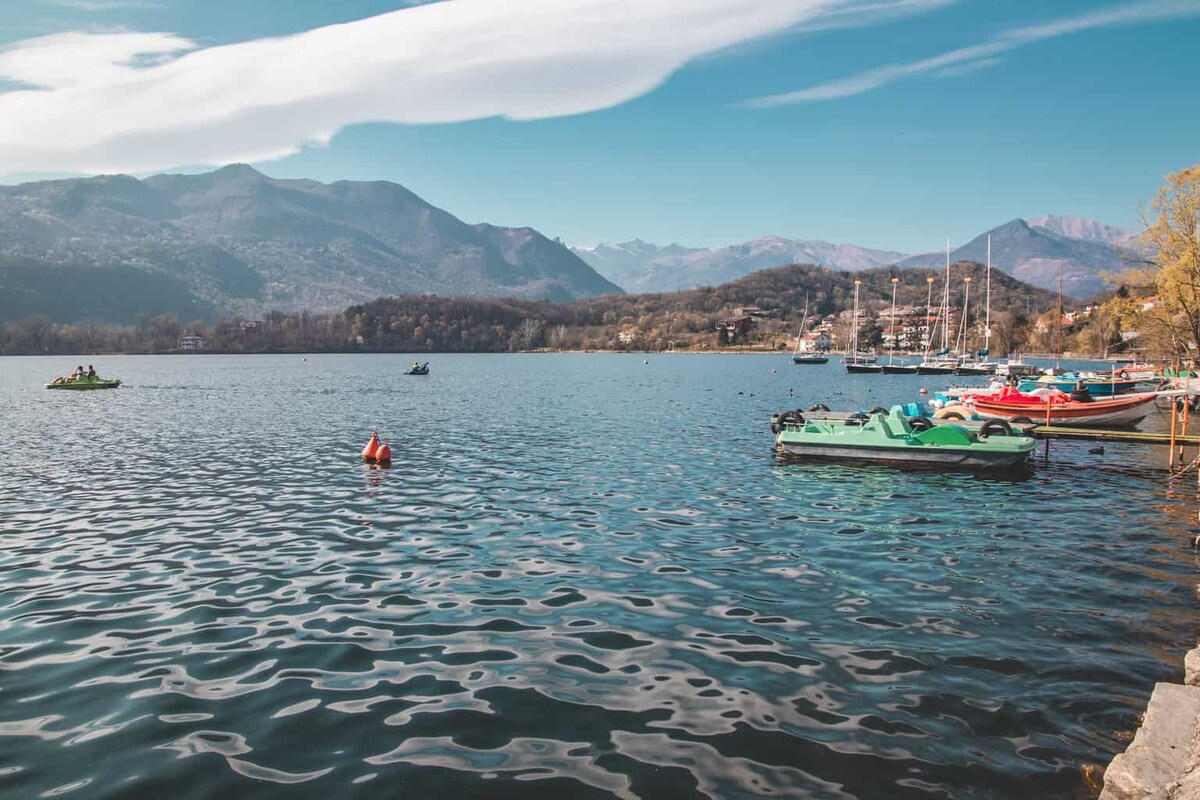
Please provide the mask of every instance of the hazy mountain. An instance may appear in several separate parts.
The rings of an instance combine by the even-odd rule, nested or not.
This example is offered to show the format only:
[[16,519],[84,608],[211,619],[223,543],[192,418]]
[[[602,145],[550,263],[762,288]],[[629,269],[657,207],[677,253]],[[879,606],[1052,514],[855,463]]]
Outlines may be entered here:
[[875,250],[853,245],[840,245],[821,241],[791,240],[780,237],[768,236],[740,244],[716,249],[693,248],[674,243],[664,247],[638,240],[613,245],[603,244],[593,248],[576,248],[575,252],[598,272],[630,292],[674,291],[704,286],[713,286],[737,279],[758,270],[794,263],[812,264],[842,271],[857,271],[889,265],[905,257],[905,253]]
[[[894,265],[905,267],[935,267],[945,264],[944,252],[911,255],[844,244],[766,237],[719,249],[693,248],[675,244],[664,247],[638,240],[613,245],[603,244],[593,248],[575,248],[575,252],[598,272],[630,292],[673,291],[728,282],[761,269],[796,263],[822,266],[841,271],[859,271]],[[1119,272],[1126,267],[1138,248],[1137,235],[1117,227],[1077,217],[1047,216],[1008,222],[951,251],[952,261],[986,261],[988,233],[992,235],[992,264],[996,268],[1032,285],[1056,291],[1060,264],[1063,270],[1064,293],[1085,298],[1107,287],[1100,274]]]
[[384,295],[411,293],[502,296],[562,301],[620,291],[561,244],[530,229],[467,224],[394,183],[342,181],[327,185],[311,180],[274,180],[242,164],[199,175],[159,175],[142,180],[121,176],[39,182],[0,188],[0,318],[39,313],[64,321],[89,317],[126,321],[140,314],[174,313],[186,318],[217,312],[261,313],[265,309],[331,311]]
[[1137,247],[1138,234],[1118,227],[1095,221],[1078,217],[1050,215],[1041,217],[1031,217],[1026,220],[1030,226],[1063,237],[1087,241],[1098,242],[1125,248]]
[[[1128,232],[1098,223],[1066,217],[1044,217],[1035,225],[1030,221],[1015,219],[980,235],[966,244],[951,251],[951,261],[986,261],[988,234],[992,240],[991,258],[993,266],[1031,285],[1057,291],[1061,266],[1064,293],[1076,297],[1087,297],[1103,290],[1107,285],[1100,274],[1119,272],[1128,267],[1133,252],[1114,243],[1120,241],[1132,241]],[[909,257],[900,262],[901,267],[935,267],[945,263],[945,253],[928,253]],[[1078,233],[1078,238],[1067,233]]]

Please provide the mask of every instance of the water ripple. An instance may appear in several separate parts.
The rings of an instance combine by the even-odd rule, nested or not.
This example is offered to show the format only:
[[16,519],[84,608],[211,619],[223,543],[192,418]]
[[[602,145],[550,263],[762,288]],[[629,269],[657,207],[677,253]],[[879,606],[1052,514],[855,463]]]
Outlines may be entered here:
[[[112,358],[128,388],[74,398],[36,390],[60,365],[53,359],[0,360],[0,399],[10,446],[0,450],[0,674],[0,783],[16,796],[175,796],[202,785],[206,796],[274,796],[290,784],[304,795],[435,797],[450,792],[476,797],[1078,797],[1081,764],[1110,758],[1157,680],[1173,677],[1195,620],[1189,497],[1171,494],[1137,449],[1109,453],[1097,468],[1081,446],[1063,445],[1031,481],[772,463],[764,419],[796,403],[797,377],[758,358],[660,357],[649,370],[638,359],[617,357],[443,357],[428,381],[397,378],[405,357]],[[391,441],[395,460],[388,471],[363,467],[355,454],[375,427]],[[884,384],[842,382],[840,404],[868,404]]]

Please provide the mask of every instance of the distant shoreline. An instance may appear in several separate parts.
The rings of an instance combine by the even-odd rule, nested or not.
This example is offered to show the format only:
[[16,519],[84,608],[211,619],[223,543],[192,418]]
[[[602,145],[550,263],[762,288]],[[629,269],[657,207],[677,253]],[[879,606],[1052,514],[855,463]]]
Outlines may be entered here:
[[[325,355],[398,355],[424,357],[454,355],[592,355],[596,354],[641,356],[686,355],[725,355],[780,356],[790,359],[793,354],[792,350],[782,350],[716,348],[703,350],[622,350],[542,349],[515,351],[425,351],[407,350],[383,351],[355,349],[343,350],[272,350],[250,351],[216,350],[170,350],[151,352],[28,353],[3,354],[3,358],[92,358],[146,356],[249,356],[272,355],[314,356]],[[1021,358],[1042,361],[1059,359],[1069,361],[1091,361],[1117,364],[1130,362],[1134,359],[1113,360],[1100,354],[1065,353],[1060,355],[1038,353],[1020,354]],[[921,353],[895,354],[895,358],[911,360],[924,357]],[[825,354],[831,361],[844,357],[844,352],[831,351]],[[1145,357],[1137,360],[1162,360]],[[886,353],[878,358],[887,358]],[[1007,360],[1006,356],[996,360]]]

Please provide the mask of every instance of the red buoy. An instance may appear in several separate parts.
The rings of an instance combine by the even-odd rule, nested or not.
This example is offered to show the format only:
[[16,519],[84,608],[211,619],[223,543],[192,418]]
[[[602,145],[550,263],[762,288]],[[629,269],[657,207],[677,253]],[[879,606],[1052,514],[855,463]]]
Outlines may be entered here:
[[376,432],[374,432],[362,452],[362,458],[368,462],[373,462],[377,460],[380,443]]
[[376,451],[375,458],[376,461],[381,464],[391,464],[392,456],[390,447],[385,443],[379,446]]

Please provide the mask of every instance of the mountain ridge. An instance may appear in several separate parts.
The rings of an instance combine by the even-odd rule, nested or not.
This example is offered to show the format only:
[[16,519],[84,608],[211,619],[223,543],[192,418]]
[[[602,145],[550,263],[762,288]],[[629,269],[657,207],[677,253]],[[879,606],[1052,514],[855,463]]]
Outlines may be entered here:
[[[663,247],[638,239],[616,244],[601,244],[591,248],[572,248],[578,255],[604,276],[631,292],[675,291],[722,283],[762,269],[793,263],[810,263],[840,271],[863,271],[887,266],[932,268],[945,263],[945,251],[914,254],[813,240],[796,240],[767,235],[741,244],[715,248],[696,248],[675,243]],[[987,261],[987,236],[992,235],[992,266],[1042,289],[1056,290],[1061,266],[1065,293],[1084,298],[1109,288],[1102,275],[1121,271],[1139,247],[1136,234],[1114,226],[1078,217],[1048,215],[1028,219],[1018,218],[992,228],[951,251],[950,260]]]
[[[139,281],[155,287],[155,300],[140,313],[174,313],[184,317],[208,317],[215,313],[260,314],[269,309],[331,311],[384,295],[414,293],[566,300],[620,291],[561,244],[528,227],[507,228],[484,223],[468,224],[396,183],[271,178],[247,165],[231,165],[195,175],[163,174],[140,179],[120,174],[0,186],[0,288],[0,318],[40,312],[64,320],[94,317],[128,322],[137,304],[73,292],[74,281],[100,270],[135,295]],[[59,274],[59,296],[49,296],[45,276]]]
[[819,240],[794,240],[778,236],[764,236],[747,242],[714,249],[689,247],[678,243],[660,246],[637,239],[615,245],[602,244],[590,249],[577,248],[574,252],[600,273],[629,292],[675,291],[722,284],[759,270],[794,263],[805,263],[845,271],[877,268],[893,263],[907,254],[894,251],[885,251],[846,244],[836,244]]

